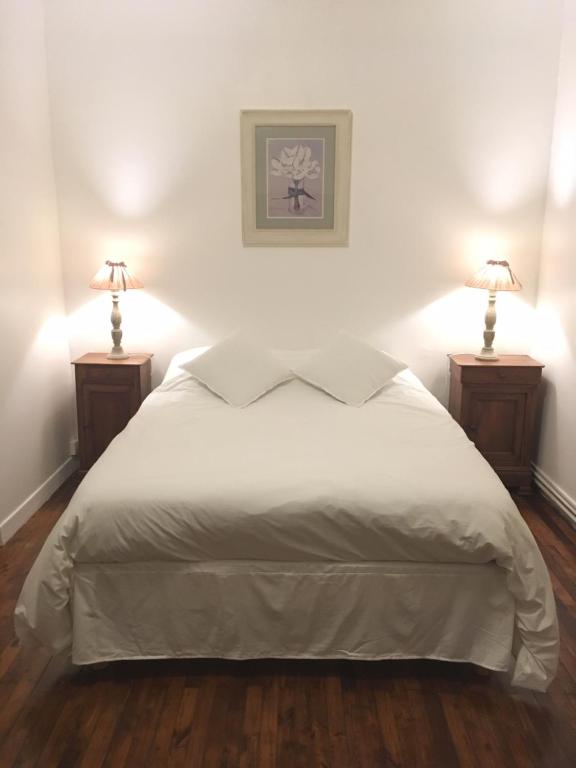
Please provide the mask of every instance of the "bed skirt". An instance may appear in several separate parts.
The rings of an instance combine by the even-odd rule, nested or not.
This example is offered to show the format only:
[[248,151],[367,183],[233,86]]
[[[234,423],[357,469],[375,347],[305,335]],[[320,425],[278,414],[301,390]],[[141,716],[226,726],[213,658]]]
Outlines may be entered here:
[[203,563],[163,562],[75,565],[73,572],[72,624],[73,628],[73,663],[82,664],[131,659],[193,657],[236,659],[286,658],[366,660],[420,658],[470,662],[489,669],[504,671],[512,666],[515,603],[506,586],[504,571],[494,565],[395,563],[295,563],[232,561]]

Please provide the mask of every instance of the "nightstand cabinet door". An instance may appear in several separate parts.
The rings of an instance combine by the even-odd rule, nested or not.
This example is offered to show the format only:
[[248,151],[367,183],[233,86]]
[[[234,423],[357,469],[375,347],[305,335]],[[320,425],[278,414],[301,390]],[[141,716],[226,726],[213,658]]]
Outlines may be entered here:
[[123,385],[111,385],[92,383],[84,380],[81,390],[81,402],[78,411],[78,426],[81,436],[79,440],[82,468],[88,469],[104,451],[113,438],[125,428],[131,416],[135,414],[140,404],[137,389],[129,384]]
[[149,356],[132,356],[124,361],[108,361],[106,355],[92,354],[75,361],[80,464],[82,470],[87,471],[104,451],[115,436],[123,430],[151,389],[151,364]]
[[532,477],[531,463],[535,447],[536,419],[539,402],[539,388],[543,366],[528,356],[502,356],[498,361],[490,362],[479,361],[472,355],[450,355],[450,393],[449,410],[479,450],[497,472],[505,485],[523,492],[530,492]]
[[462,424],[469,437],[484,456],[494,467],[519,466],[526,462],[524,438],[526,419],[527,393],[523,392],[494,390],[488,387],[470,388],[464,393],[464,406],[467,411],[463,415]]

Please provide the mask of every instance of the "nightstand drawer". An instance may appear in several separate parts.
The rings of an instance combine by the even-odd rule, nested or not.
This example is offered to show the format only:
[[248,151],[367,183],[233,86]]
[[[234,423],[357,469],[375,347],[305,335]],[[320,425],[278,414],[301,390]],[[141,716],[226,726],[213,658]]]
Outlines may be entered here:
[[110,366],[86,365],[78,368],[78,372],[81,379],[87,382],[96,384],[100,383],[113,384],[129,382],[133,381],[134,377],[134,372],[131,368],[123,366]]
[[461,381],[468,384],[508,384],[531,385],[537,385],[541,377],[541,369],[534,367],[510,367],[500,366],[489,367],[487,363],[486,367],[469,367],[461,369]]

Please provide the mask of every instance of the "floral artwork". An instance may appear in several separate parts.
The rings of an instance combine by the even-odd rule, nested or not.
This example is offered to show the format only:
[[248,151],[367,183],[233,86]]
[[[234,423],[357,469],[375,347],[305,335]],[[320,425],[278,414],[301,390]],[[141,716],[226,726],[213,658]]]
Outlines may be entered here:
[[[280,177],[287,180],[287,189],[278,191],[278,186],[269,182],[268,189],[268,213],[273,216],[275,208],[282,215],[290,214],[296,216],[322,216],[322,182],[324,143],[322,139],[309,139],[306,143],[292,142],[284,147],[282,139],[268,140],[269,162],[268,174],[272,177]],[[276,204],[279,200],[287,202],[283,204]],[[314,185],[310,182],[319,182]],[[280,147],[279,154],[276,150]]]
[[245,245],[346,245],[348,241],[351,139],[351,113],[346,110],[293,111],[273,110],[248,110],[241,113],[242,177],[242,219],[243,241]]

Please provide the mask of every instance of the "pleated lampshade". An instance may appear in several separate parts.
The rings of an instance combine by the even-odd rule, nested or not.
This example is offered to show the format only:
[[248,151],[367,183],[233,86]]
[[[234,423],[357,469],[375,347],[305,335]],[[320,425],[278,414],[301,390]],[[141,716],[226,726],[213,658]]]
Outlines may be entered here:
[[123,291],[130,289],[139,289],[144,287],[140,280],[129,273],[124,262],[118,262],[106,261],[105,265],[96,274],[89,283],[89,287],[100,290],[106,290],[114,292]]
[[489,260],[479,271],[466,281],[465,285],[469,287],[486,289],[490,291],[516,291],[521,290],[522,286],[518,279],[512,271],[507,261]]

